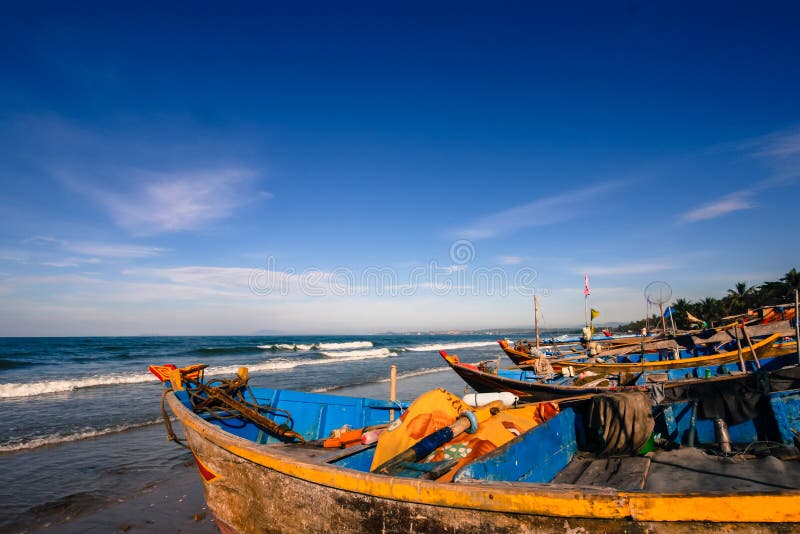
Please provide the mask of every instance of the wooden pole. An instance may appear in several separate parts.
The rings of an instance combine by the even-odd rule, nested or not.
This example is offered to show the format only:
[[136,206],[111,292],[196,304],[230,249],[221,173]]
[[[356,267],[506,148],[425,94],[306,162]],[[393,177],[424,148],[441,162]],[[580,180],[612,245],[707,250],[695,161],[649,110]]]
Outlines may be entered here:
[[[390,400],[395,403],[397,399],[396,385],[397,379],[397,365],[391,365],[390,376]],[[394,421],[395,414],[394,409],[390,409],[390,421]]]
[[539,307],[538,296],[535,295],[534,298],[535,323],[535,338],[536,348],[539,349],[540,347],[539,322],[538,324]]
[[738,324],[734,329],[737,348],[738,356],[740,363],[741,371],[746,374],[746,368],[745,363],[743,357],[741,344],[739,331]]
[[800,299],[798,295],[798,290],[796,289],[794,290],[795,302],[795,330],[797,346],[797,351],[798,363],[800,363]]
[[584,305],[585,311],[585,326],[588,326],[589,324],[588,313],[588,295],[585,295],[585,307]]
[[755,350],[752,343],[751,339],[744,324],[743,319],[741,325],[743,335],[746,341],[751,353],[757,368],[760,369],[761,365]]
[[659,308],[661,316],[662,326],[662,330],[665,335],[667,331],[666,328],[666,324],[664,316],[663,304],[659,302]]

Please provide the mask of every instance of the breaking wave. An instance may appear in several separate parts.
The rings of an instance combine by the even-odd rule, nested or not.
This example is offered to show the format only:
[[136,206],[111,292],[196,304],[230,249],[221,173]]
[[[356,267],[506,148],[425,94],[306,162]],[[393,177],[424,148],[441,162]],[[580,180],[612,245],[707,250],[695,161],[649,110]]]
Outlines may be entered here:
[[[120,375],[100,375],[70,379],[50,380],[33,383],[10,383],[0,384],[0,398],[28,397],[56,393],[69,392],[78,389],[101,386],[151,383],[156,380],[152,374],[147,373]],[[386,349],[374,349],[374,350],[330,352],[325,358],[311,359],[285,360],[280,359],[260,362],[208,367],[205,372],[207,376],[235,374],[240,367],[247,367],[251,372],[288,370],[300,366],[327,365],[347,361],[395,356],[397,354]]]
[[149,373],[136,373],[138,374],[115,375],[102,375],[72,379],[50,380],[32,383],[12,383],[0,384],[0,398],[28,397],[51,393],[66,392],[81,388],[110,385],[134,384],[153,381],[155,377]]
[[496,345],[496,341],[474,341],[472,342],[460,342],[436,344],[429,344],[407,347],[406,350],[414,352],[431,351],[448,350],[466,348],[482,347],[487,346],[492,346]]
[[43,437],[37,438],[22,442],[16,441],[11,441],[0,444],[0,453],[5,453],[38,448],[44,446],[92,438],[125,431],[161,423],[161,418],[138,423],[118,425],[102,429],[88,429],[77,432],[66,434],[58,433]]
[[374,346],[371,341],[354,341],[350,342],[321,343],[305,344],[300,344],[284,343],[268,345],[258,345],[258,348],[268,350],[295,351],[324,350],[342,350],[349,349],[370,348]]
[[331,357],[346,357],[350,358],[357,357],[369,357],[396,356],[397,354],[385,348],[379,348],[375,349],[346,351],[325,352],[321,352],[321,354]]

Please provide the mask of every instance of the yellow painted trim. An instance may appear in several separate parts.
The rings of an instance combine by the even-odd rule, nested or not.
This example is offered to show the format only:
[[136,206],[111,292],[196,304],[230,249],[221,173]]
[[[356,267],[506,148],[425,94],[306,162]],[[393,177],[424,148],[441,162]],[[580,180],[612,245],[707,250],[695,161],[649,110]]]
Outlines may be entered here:
[[[731,351],[714,355],[699,356],[676,360],[667,360],[655,362],[631,363],[588,363],[584,364],[579,362],[556,360],[551,363],[555,365],[570,365],[577,369],[584,370],[620,371],[656,370],[688,368],[725,363],[738,360],[738,351]],[[773,334],[753,345],[757,354],[762,357],[758,352],[760,348],[770,345],[782,336],[778,334]],[[753,359],[749,347],[742,349],[743,359],[748,360]]]
[[319,485],[381,498],[429,505],[499,512],[550,516],[657,521],[765,522],[800,522],[800,490],[766,493],[672,494],[641,492],[619,492],[610,488],[603,488],[527,483],[487,482],[465,483],[442,483],[372,474],[329,465],[299,462],[281,455],[269,445],[259,445],[234,436],[203,421],[170,394],[167,398],[171,408],[183,424],[216,446],[252,463],[283,474]]

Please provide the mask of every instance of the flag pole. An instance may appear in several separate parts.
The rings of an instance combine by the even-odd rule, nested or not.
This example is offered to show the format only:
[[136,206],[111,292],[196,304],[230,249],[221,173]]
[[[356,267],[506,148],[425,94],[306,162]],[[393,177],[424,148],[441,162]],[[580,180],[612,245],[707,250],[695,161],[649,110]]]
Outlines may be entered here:
[[539,322],[538,324],[539,307],[538,296],[534,295],[535,327],[535,338],[536,348],[539,349],[540,347]]
[[589,322],[588,317],[588,295],[585,295],[585,303],[584,301],[585,307],[584,305],[585,311],[585,326],[588,326]]
[[585,274],[584,283],[584,306],[585,322],[585,326],[589,326],[588,305],[588,297],[590,293],[589,283],[588,278],[588,274]]

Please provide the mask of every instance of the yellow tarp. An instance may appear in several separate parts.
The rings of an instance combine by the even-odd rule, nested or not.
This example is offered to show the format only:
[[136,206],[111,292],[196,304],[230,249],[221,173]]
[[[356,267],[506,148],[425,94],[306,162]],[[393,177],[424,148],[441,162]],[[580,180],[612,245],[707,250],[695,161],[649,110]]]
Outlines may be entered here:
[[471,461],[484,455],[558,413],[558,405],[551,403],[545,403],[518,408],[506,409],[495,415],[490,415],[487,410],[473,409],[454,395],[442,389],[436,389],[428,392],[419,397],[400,418],[384,432],[380,436],[371,468],[374,469],[417,443],[426,436],[453,423],[463,411],[477,411],[479,426],[475,434],[463,433],[432,453],[423,461],[438,461],[456,458],[460,458],[459,462],[438,480],[451,480],[457,470]]

